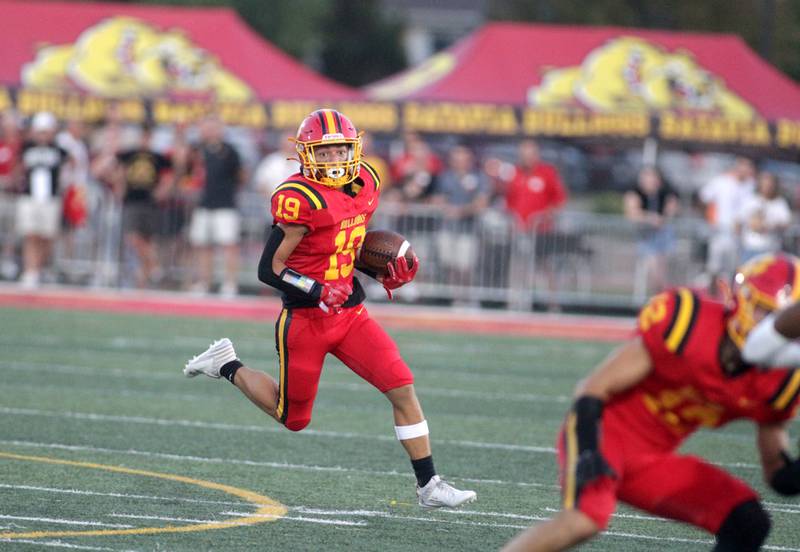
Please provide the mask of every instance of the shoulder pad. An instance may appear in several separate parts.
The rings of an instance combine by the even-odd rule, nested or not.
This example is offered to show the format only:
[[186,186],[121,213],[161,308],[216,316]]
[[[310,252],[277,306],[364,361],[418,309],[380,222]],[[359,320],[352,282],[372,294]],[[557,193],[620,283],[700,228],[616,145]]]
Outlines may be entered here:
[[272,196],[274,197],[282,191],[292,191],[296,192],[305,198],[312,210],[328,208],[326,202],[322,194],[307,183],[300,180],[288,180],[279,185],[273,193]]
[[362,170],[361,173],[363,179],[363,173],[366,172],[370,177],[374,183],[375,189],[376,191],[380,189],[380,178],[376,169],[371,165],[365,161],[361,161]]
[[664,292],[652,298],[641,310],[638,321],[638,332],[651,344],[658,342],[669,352],[677,355],[681,354],[687,343],[694,327],[700,308],[700,301],[696,294],[687,288],[679,288],[672,291]]

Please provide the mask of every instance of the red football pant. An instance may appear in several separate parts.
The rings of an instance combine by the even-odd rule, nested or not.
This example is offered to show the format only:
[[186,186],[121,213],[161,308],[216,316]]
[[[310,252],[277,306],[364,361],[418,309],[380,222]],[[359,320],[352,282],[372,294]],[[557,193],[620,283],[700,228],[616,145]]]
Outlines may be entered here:
[[659,516],[692,524],[715,534],[732,510],[741,503],[759,498],[753,489],[737,478],[697,457],[677,454],[672,451],[659,450],[645,441],[643,437],[628,429],[622,420],[605,417],[602,424],[601,452],[618,476],[615,480],[605,476],[587,485],[578,494],[575,484],[575,455],[571,447],[567,445],[572,429],[567,426],[562,429],[558,442],[558,457],[565,509],[577,509],[592,519],[600,529],[605,529],[618,500]]
[[353,371],[383,393],[396,388],[413,383],[413,375],[401,356],[395,343],[362,306],[343,309],[338,313],[327,313],[315,308],[283,309],[276,324],[276,346],[278,353],[280,373],[279,382],[279,398],[276,414],[284,425],[292,431],[303,430],[310,422],[325,355],[331,352]]

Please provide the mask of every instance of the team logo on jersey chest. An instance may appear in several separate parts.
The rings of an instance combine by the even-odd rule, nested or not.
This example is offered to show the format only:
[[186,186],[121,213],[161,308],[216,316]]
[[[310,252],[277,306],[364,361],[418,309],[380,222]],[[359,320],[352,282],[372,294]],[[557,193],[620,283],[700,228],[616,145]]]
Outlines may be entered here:
[[366,219],[366,214],[362,214],[343,220],[340,224],[340,230],[344,230],[353,226],[359,225],[364,223]]

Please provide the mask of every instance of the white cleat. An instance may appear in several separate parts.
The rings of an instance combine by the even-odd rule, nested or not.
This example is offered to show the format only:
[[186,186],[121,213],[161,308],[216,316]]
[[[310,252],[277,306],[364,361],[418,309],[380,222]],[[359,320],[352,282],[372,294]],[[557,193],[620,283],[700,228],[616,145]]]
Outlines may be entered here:
[[417,486],[416,492],[418,497],[419,505],[424,508],[428,509],[444,507],[454,508],[475,501],[477,497],[476,492],[469,490],[458,490],[447,483],[436,474],[425,486],[421,488]]
[[184,375],[188,377],[194,377],[200,374],[204,374],[213,378],[221,378],[220,369],[224,364],[237,359],[232,343],[229,338],[223,338],[212,343],[207,350],[188,361],[183,370]]

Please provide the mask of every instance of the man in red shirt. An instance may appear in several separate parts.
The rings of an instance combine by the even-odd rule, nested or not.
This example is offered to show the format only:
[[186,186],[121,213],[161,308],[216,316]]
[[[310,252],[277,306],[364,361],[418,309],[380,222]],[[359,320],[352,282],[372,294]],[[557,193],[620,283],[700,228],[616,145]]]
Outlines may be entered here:
[[[191,377],[202,373],[215,378],[224,377],[241,390],[254,404],[292,431],[300,431],[310,423],[324,359],[329,352],[386,396],[393,408],[396,436],[408,454],[416,477],[418,502],[423,508],[454,507],[476,499],[475,492],[455,489],[436,475],[431,454],[428,427],[413,386],[414,377],[394,342],[368,314],[362,303],[366,295],[358,279],[354,279],[355,257],[379,200],[380,180],[376,170],[361,160],[361,136],[347,117],[336,111],[325,109],[313,112],[301,124],[295,141],[302,169],[278,186],[270,199],[274,224],[259,265],[259,279],[283,292],[284,307],[276,324],[276,344],[281,372],[277,381],[265,373],[243,366],[227,338],[214,342],[208,350],[189,361],[183,373]],[[379,280],[389,292],[412,280],[419,265],[416,257],[410,269],[403,255],[387,265],[387,276],[361,271]]]
[[786,368],[766,369],[743,362],[740,350],[755,324],[773,310],[800,298],[800,259],[787,255],[769,255],[752,259],[737,274],[736,308],[732,309],[683,287],[654,296],[639,315],[637,336],[615,352],[576,388],[577,399],[568,415],[557,442],[564,510],[552,519],[519,535],[505,550],[534,552],[563,550],[579,544],[605,529],[618,500],[657,515],[691,524],[716,535],[716,552],[756,552],[766,539],[771,523],[754,489],[708,461],[676,452],[683,441],[701,427],[717,428],[733,420],[748,419],[757,423],[757,442],[766,482],[778,493],[789,496],[800,495],[800,460],[789,456],[787,429],[800,404],[800,370]]
[[558,172],[554,166],[541,161],[538,144],[534,140],[526,139],[521,142],[518,149],[519,163],[509,175],[505,197],[507,209],[512,213],[519,228],[528,230],[534,227],[538,233],[546,232],[552,230],[552,215],[566,203],[568,197]]
[[556,167],[541,161],[538,144],[533,139],[525,139],[518,146],[519,165],[514,166],[494,160],[487,161],[485,168],[490,177],[494,178],[500,194],[505,196],[506,208],[512,215],[519,233],[515,241],[516,249],[510,260],[511,264],[509,272],[511,293],[510,304],[515,308],[528,309],[531,303],[530,290],[535,288],[535,274],[529,263],[535,263],[536,272],[542,273],[546,279],[548,309],[552,311],[559,310],[555,294],[557,283],[555,262],[556,249],[559,239],[552,234],[555,214],[567,201],[567,194]]

